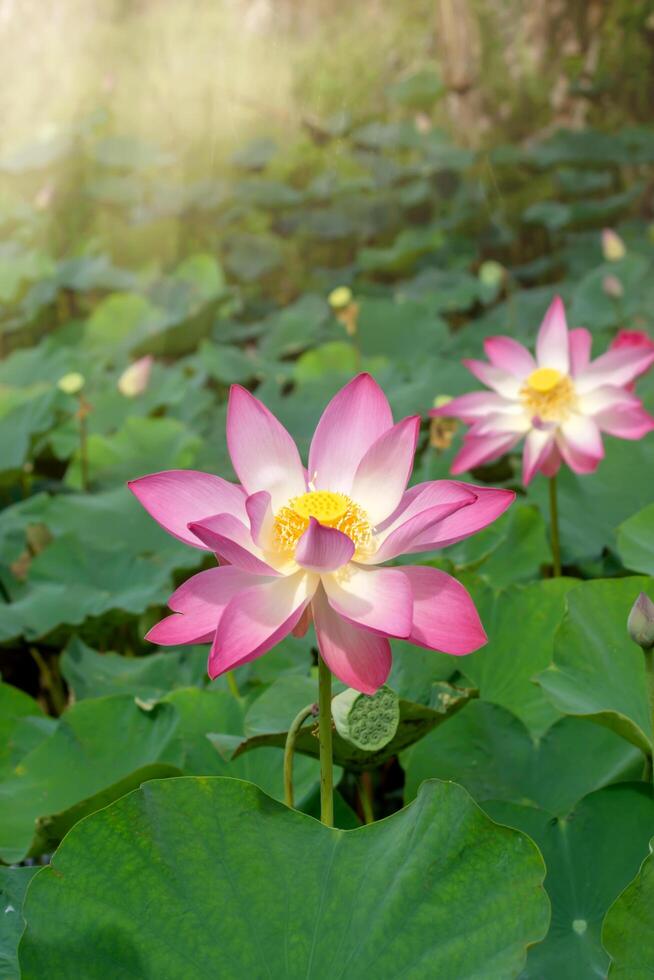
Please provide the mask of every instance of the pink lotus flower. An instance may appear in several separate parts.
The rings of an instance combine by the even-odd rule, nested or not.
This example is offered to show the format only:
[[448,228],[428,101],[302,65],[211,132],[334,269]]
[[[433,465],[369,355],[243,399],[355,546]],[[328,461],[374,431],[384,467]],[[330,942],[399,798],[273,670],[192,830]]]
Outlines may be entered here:
[[576,473],[590,473],[596,469],[604,454],[601,432],[627,439],[639,439],[654,428],[654,419],[644,410],[640,401],[627,387],[633,379],[648,369],[654,361],[654,347],[642,344],[626,345],[608,351],[594,361],[590,361],[591,335],[584,327],[568,331],[563,303],[557,296],[549,307],[538,334],[535,359],[526,348],[512,338],[500,336],[486,339],[484,347],[491,364],[473,359],[464,362],[473,375],[493,390],[463,395],[430,412],[434,416],[444,415],[460,419],[471,426],[464,439],[464,445],[453,462],[452,473],[457,474],[500,457],[525,439],[522,478],[526,486],[537,471],[553,477],[563,461]]
[[424,482],[407,490],[420,423],[417,415],[394,424],[387,398],[370,375],[358,375],[334,397],[322,415],[311,444],[307,472],[291,436],[262,403],[240,386],[232,387],[228,408],[226,440],[241,486],[203,472],[175,470],[143,477],[128,484],[141,503],[170,534],[193,546],[216,552],[223,564],[196,574],[177,589],[168,602],[173,613],[150,630],[147,639],[165,645],[211,642],[208,671],[212,678],[262,655],[292,631],[304,631],[313,618],[321,654],[331,671],[347,685],[370,694],[386,681],[391,667],[390,636],[456,655],[467,654],[487,641],[473,602],[464,587],[445,572],[429,567],[384,565],[401,554],[429,551],[469,536],[495,520],[515,498],[511,491],[469,486],[455,481]]

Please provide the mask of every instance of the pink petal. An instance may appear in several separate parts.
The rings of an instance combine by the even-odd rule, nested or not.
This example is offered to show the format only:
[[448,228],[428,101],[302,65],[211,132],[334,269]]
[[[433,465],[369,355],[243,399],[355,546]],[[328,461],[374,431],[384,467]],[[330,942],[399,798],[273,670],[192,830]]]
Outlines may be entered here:
[[170,470],[142,477],[128,483],[129,488],[142,505],[159,524],[173,536],[186,543],[199,548],[207,547],[187,528],[189,523],[219,512],[229,513],[240,519],[245,519],[245,495],[241,487],[210,474],[191,470]]
[[582,415],[592,415],[619,407],[624,408],[635,407],[639,405],[640,401],[637,396],[625,388],[606,385],[579,396],[578,400],[579,410]]
[[519,342],[509,337],[503,336],[489,337],[483,342],[486,355],[493,366],[512,375],[518,379],[523,380],[536,369],[536,363],[531,353]]
[[289,502],[289,498],[306,493],[306,480],[297,447],[288,432],[269,410],[257,399],[241,386],[233,385],[230,392],[227,416],[227,440],[230,456],[235,470],[248,495],[264,489],[271,494],[273,510],[277,510]]
[[547,311],[539,330],[536,347],[537,362],[539,367],[550,367],[567,374],[569,370],[569,348],[568,331],[564,305],[560,297],[556,296]]
[[540,464],[540,472],[546,477],[552,477],[557,473],[561,465],[561,455],[555,440],[550,446],[548,454],[543,458]]
[[380,634],[398,637],[406,637],[410,631],[412,602],[410,589],[400,570],[391,568],[370,568],[351,564],[342,573],[323,575],[322,581],[329,603],[336,612],[350,621]]
[[458,510],[421,535],[414,542],[412,552],[442,548],[464,539],[488,526],[505,512],[515,499],[515,491],[467,484],[456,481],[451,481],[456,485],[475,495],[475,501],[469,505]]
[[241,522],[230,515],[220,514],[189,524],[189,529],[213,551],[221,556],[224,561],[253,574],[274,576],[280,574],[266,562],[261,551],[252,539],[249,529]]
[[562,456],[567,465],[576,473],[588,473],[593,472],[604,455],[604,451],[600,432],[594,419],[576,414],[567,419],[560,427],[557,434],[557,443]]
[[327,601],[323,592],[320,588],[315,594],[312,604],[316,633],[321,656],[333,674],[346,685],[370,696],[387,680],[392,662],[389,641],[385,638],[356,627],[335,613]]
[[355,549],[354,544],[348,536],[334,528],[321,525],[316,519],[310,518],[309,526],[300,539],[295,550],[295,558],[298,564],[310,571],[319,572],[331,572],[348,563],[354,554]]
[[525,440],[523,455],[522,478],[523,484],[527,486],[535,474],[541,467],[544,461],[549,458],[552,447],[555,443],[555,431],[551,429],[542,429],[534,428],[528,434]]
[[467,436],[461,449],[453,461],[451,468],[451,474],[456,475],[479,466],[485,463],[499,458],[514,447],[521,439],[521,434],[501,433],[495,436],[486,435],[481,437]]
[[412,416],[398,423],[381,435],[368,450],[357,467],[352,486],[352,496],[367,512],[370,522],[374,526],[388,517],[396,508],[405,490],[411,473],[420,426],[420,416]]
[[469,393],[455,398],[440,407],[429,410],[429,417],[447,417],[460,419],[466,423],[471,423],[491,412],[497,412],[509,410],[515,410],[515,402],[509,401],[495,392],[483,391]]
[[[469,507],[476,498],[471,494],[466,494],[465,499],[430,507],[412,516],[386,534],[375,553],[366,560],[365,564],[379,564],[387,561],[401,554],[412,553],[416,550],[415,544],[423,539],[427,532],[436,533],[434,529],[436,525],[463,507]],[[419,550],[430,550],[423,547]]]
[[313,436],[309,456],[309,479],[315,484],[316,488],[342,492],[349,494],[357,467],[368,450],[379,437],[393,425],[392,414],[387,399],[379,385],[367,374],[360,374],[336,394],[325,409]]
[[463,585],[443,571],[425,566],[409,566],[401,570],[410,583],[413,595],[413,624],[408,640],[418,645],[453,655],[466,655],[478,649],[488,641],[472,599]]
[[589,364],[592,344],[592,336],[586,328],[581,327],[570,330],[568,335],[569,343],[570,371],[573,377],[584,371]]
[[502,434],[517,433],[524,435],[531,427],[531,421],[522,409],[513,412],[489,413],[486,417],[475,422],[466,437],[497,436]]
[[270,494],[266,491],[260,491],[247,497],[245,505],[250,524],[250,529],[253,541],[260,547],[265,547],[269,546],[272,536],[274,521]]
[[493,389],[505,398],[514,399],[518,397],[522,383],[511,374],[479,360],[471,359],[464,359],[462,363],[479,380],[488,387]]
[[230,601],[221,617],[210,654],[208,671],[211,678],[215,678],[225,671],[252,660],[266,652],[296,627],[319,581],[318,577],[301,572],[287,577],[281,577],[238,593]]
[[601,430],[611,435],[625,439],[633,440],[640,439],[654,429],[654,418],[639,404],[631,407],[622,406],[604,410],[594,416],[594,420]]
[[175,614],[156,624],[147,634],[146,639],[159,645],[177,645],[206,642],[213,638],[224,609],[235,594],[252,586],[258,580],[253,576],[229,564],[202,571],[185,581],[170,597],[168,604]]
[[654,362],[654,347],[642,346],[625,347],[610,349],[590,364],[586,370],[576,380],[576,388],[579,393],[585,393],[601,385],[624,386],[648,370]]

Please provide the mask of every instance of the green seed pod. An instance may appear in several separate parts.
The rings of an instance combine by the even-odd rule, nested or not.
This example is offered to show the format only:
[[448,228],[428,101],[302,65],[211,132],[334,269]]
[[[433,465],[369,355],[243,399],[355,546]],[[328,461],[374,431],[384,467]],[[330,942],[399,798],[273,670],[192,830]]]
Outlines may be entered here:
[[367,751],[378,751],[389,743],[396,734],[400,719],[399,700],[397,694],[384,685],[374,695],[368,696],[350,688],[335,697],[332,701],[332,713],[336,729],[339,735],[358,748]]

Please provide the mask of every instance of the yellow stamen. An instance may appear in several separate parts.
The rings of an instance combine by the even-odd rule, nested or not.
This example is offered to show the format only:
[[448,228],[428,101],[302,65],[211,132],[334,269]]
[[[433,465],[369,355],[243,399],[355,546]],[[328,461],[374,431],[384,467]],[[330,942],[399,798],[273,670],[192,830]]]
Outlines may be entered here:
[[528,412],[533,416],[549,422],[563,422],[570,414],[576,405],[576,397],[573,383],[568,376],[553,368],[539,368],[529,375],[520,393],[523,404]]
[[367,515],[363,509],[346,495],[330,491],[311,491],[293,499],[275,515],[273,534],[276,546],[280,551],[293,554],[300,538],[309,526],[310,517],[318,520],[320,524],[335,528],[350,537],[359,553],[364,553],[370,550],[372,543],[372,529]]
[[295,513],[307,520],[312,517],[322,523],[331,525],[343,515],[347,509],[350,501],[344,494],[328,491],[312,491],[294,499],[289,503]]
[[531,373],[527,379],[527,385],[536,392],[545,393],[552,391],[560,382],[563,377],[562,373],[555,369],[546,367],[537,369]]

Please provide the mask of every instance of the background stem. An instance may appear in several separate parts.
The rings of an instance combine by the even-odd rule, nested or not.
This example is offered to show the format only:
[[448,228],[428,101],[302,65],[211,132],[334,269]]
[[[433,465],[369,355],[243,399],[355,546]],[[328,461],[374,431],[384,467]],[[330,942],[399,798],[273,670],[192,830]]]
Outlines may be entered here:
[[332,742],[331,692],[332,684],[331,672],[320,655],[318,659],[319,675],[319,736],[320,770],[321,822],[329,827],[333,827],[333,775]]
[[[654,738],[654,649],[642,647],[645,660],[645,666],[647,681],[648,695],[652,732],[652,738]],[[654,750],[654,743],[650,752],[649,765],[649,776],[654,779],[654,762],[653,758]]]
[[310,704],[301,710],[294,719],[288,731],[285,744],[284,753],[283,775],[284,781],[284,801],[288,807],[294,807],[293,776],[293,761],[296,736],[303,723],[314,712],[315,704]]
[[237,682],[232,671],[228,671],[226,677],[227,675],[227,681],[230,691],[235,698],[239,698],[240,694]]
[[550,526],[551,524],[551,544],[553,563],[553,577],[561,577],[560,541],[559,536],[558,509],[556,475],[549,478]]

